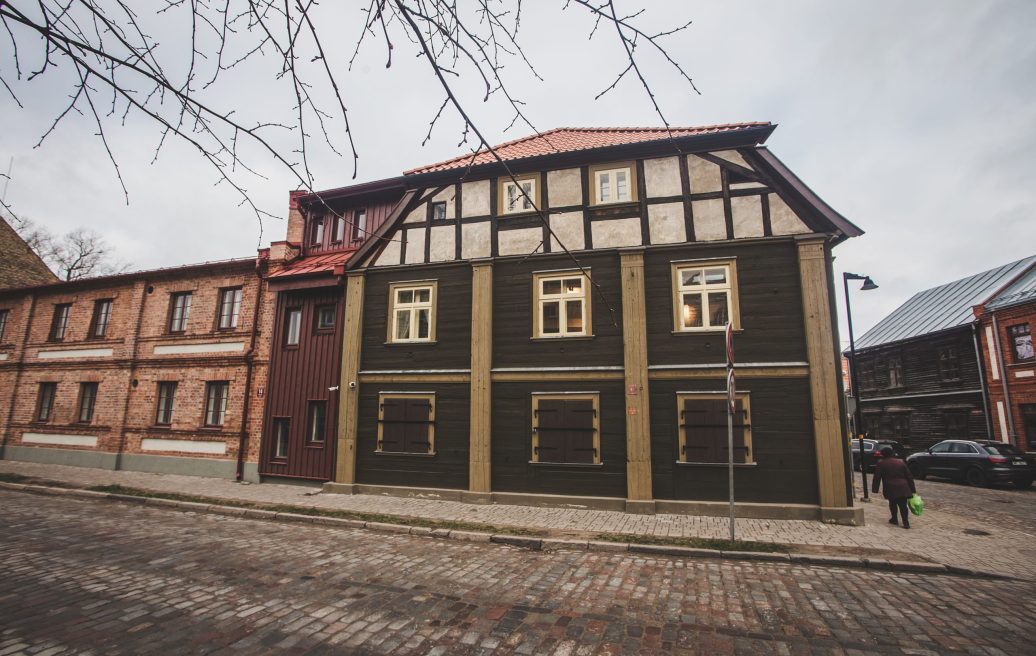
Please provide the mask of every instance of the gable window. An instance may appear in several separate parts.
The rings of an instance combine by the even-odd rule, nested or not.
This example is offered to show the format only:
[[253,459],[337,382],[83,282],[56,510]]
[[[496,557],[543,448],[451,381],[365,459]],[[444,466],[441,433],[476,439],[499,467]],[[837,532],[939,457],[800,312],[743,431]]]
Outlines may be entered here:
[[290,418],[279,417],[273,419],[273,458],[278,459],[287,459],[288,453],[290,434]]
[[511,214],[535,211],[538,203],[536,175],[530,176],[519,176],[513,180],[509,178],[502,178],[500,182],[500,214]]
[[36,420],[40,422],[46,422],[51,420],[53,413],[53,409],[57,386],[57,382],[42,382],[39,386],[39,390],[37,403]]
[[738,301],[736,260],[717,260],[700,262],[674,263],[672,267],[674,314],[674,331],[679,332],[722,331],[729,321],[735,330],[741,328]]
[[366,209],[357,209],[353,215],[353,228],[352,239],[355,241],[362,241],[368,236],[367,221],[367,213]]
[[447,211],[446,201],[440,202],[432,202],[430,206],[430,218],[432,222],[442,222],[446,220],[447,216]]
[[317,401],[309,401],[308,415],[307,438],[309,442],[323,443],[325,441],[326,431],[327,402],[323,400]]
[[95,339],[100,339],[105,337],[109,326],[113,302],[113,299],[103,299],[95,301],[90,327],[88,333],[88,338]]
[[940,376],[941,380],[945,381],[956,380],[960,378],[960,372],[958,351],[956,346],[948,346],[938,349],[938,361]]
[[312,219],[310,242],[310,246],[321,246],[324,238],[325,222],[325,217],[321,216],[317,216]]
[[1029,324],[1025,323],[1008,327],[1008,333],[1012,349],[1015,362],[1029,362],[1035,359],[1031,333]]
[[237,327],[240,313],[242,297],[242,289],[238,287],[236,288],[228,288],[220,290],[219,303],[218,328],[222,330],[232,329]]
[[335,325],[335,306],[329,306],[319,306],[316,310],[317,323],[316,328],[318,331],[333,330]]
[[299,344],[302,312],[301,308],[288,309],[285,319],[285,340],[284,342],[286,346],[296,346]]
[[394,283],[389,285],[390,297],[390,327],[389,342],[429,342],[435,340],[435,312],[437,283],[432,281],[423,283]]
[[611,164],[591,168],[592,198],[592,204],[597,205],[631,202],[637,200],[636,192],[635,169],[632,164],[622,163],[624,164]]
[[177,383],[174,381],[164,381],[158,383],[158,395],[155,424],[159,425],[171,425],[172,421]]
[[215,381],[206,383],[205,427],[221,427],[224,423],[226,416],[229,392],[229,381]]
[[54,311],[49,338],[50,341],[63,341],[66,335],[69,319],[71,304],[67,303],[56,305]]
[[6,330],[7,325],[10,312],[6,309],[0,309],[0,343],[2,343],[5,336]]
[[583,272],[570,272],[566,273],[553,273],[533,274],[534,291],[534,338],[544,338],[586,336],[590,334],[591,319],[590,314],[589,278]]
[[[726,392],[705,393],[679,392],[677,397],[679,436],[679,462],[719,464],[728,462],[728,433],[727,429],[728,413]],[[733,419],[733,462],[740,464],[753,463],[749,394],[738,392]]]
[[595,392],[569,394],[546,394],[534,393],[532,397],[532,462],[578,464],[600,464],[599,394]]
[[188,323],[193,296],[192,292],[180,292],[171,294],[170,307],[169,333],[181,333],[185,332]]
[[80,384],[78,418],[78,423],[92,423],[97,396],[98,386],[98,382],[85,382]]
[[888,379],[888,388],[897,388],[903,386],[903,376],[902,363],[899,356],[890,356],[887,361]]
[[380,393],[379,401],[377,451],[384,453],[402,453],[424,455],[434,455],[435,417],[435,393]]

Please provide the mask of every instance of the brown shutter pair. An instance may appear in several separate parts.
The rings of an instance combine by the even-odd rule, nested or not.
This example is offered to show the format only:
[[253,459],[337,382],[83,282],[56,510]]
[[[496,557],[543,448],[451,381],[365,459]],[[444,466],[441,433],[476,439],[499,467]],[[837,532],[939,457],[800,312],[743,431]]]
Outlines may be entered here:
[[[725,397],[715,399],[685,399],[682,417],[685,440],[683,458],[686,462],[727,463],[727,414]],[[748,459],[747,449],[744,438],[745,432],[744,410],[742,400],[737,399],[733,423],[734,463],[745,463]]]
[[536,416],[536,424],[538,437],[537,458],[538,462],[554,462],[594,464],[597,460],[597,453],[594,447],[595,427],[595,412],[592,401],[588,399],[543,399],[538,402]]
[[400,398],[390,397],[382,400],[381,439],[379,445],[381,451],[407,453],[429,453],[431,449],[430,433],[431,401],[423,398]]

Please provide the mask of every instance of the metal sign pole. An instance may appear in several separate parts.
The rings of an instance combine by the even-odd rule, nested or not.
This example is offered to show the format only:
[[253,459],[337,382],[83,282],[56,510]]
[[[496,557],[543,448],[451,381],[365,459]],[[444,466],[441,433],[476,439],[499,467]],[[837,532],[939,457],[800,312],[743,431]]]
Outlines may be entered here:
[[726,329],[727,378],[728,452],[728,484],[729,506],[729,534],[731,542],[735,541],[735,513],[734,496],[733,417],[736,406],[735,381],[733,362],[732,324],[728,322]]

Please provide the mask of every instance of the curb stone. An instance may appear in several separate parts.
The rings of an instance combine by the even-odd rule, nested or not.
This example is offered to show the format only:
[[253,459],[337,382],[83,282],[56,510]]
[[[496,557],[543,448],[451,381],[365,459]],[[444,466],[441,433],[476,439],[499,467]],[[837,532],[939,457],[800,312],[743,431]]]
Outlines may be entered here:
[[1025,580],[1000,574],[940,563],[898,561],[875,558],[858,558],[809,554],[727,551],[676,546],[572,539],[536,538],[471,531],[424,527],[256,509],[96,491],[0,481],[0,489],[55,496],[69,496],[89,499],[117,501],[212,514],[243,517],[253,519],[314,524],[339,528],[367,529],[474,542],[496,543],[536,550],[575,549],[597,552],[619,553],[623,552],[683,557],[780,562],[833,567],[862,568],[905,573],[938,574],[1010,580]]

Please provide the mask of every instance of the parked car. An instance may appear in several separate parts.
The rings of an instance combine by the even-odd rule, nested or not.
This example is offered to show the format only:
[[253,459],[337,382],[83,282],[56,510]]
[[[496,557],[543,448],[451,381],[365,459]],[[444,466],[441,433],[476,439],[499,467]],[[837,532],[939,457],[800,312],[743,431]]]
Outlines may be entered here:
[[[897,457],[905,458],[907,454],[907,450],[900,442],[892,440],[879,440],[863,439],[864,455],[868,471],[873,471],[876,464],[882,457],[881,450],[887,446],[892,448]],[[858,471],[860,468],[860,440],[855,438],[852,442],[852,457],[853,469]]]
[[996,441],[980,440],[945,440],[910,456],[906,460],[915,478],[922,479],[929,475],[961,481],[973,486],[983,486],[993,483],[1011,483],[1019,489],[1031,487],[1036,476],[1036,460],[1011,445]]

